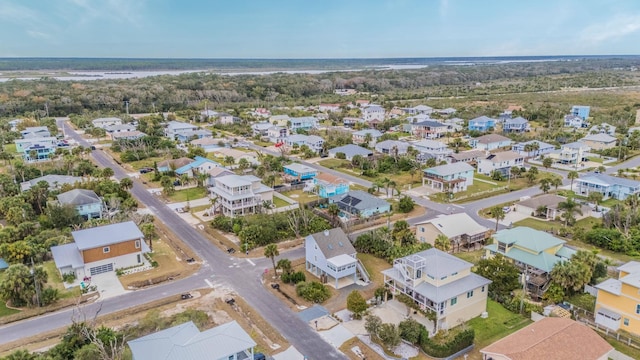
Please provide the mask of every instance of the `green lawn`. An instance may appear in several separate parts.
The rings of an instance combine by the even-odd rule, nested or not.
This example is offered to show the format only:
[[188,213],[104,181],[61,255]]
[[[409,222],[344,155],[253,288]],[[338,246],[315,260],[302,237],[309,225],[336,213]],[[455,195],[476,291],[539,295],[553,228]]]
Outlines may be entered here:
[[273,199],[273,203],[277,209],[282,207],[289,206],[290,204],[284,200],[280,198],[274,196]]
[[463,251],[453,254],[455,256],[461,259],[471,263],[473,264],[477,264],[482,257],[485,251],[481,250],[476,250],[478,251],[473,251],[467,252]]
[[[165,160],[165,158],[161,157],[153,157],[142,160],[126,163],[129,165],[134,169],[138,170],[142,168],[149,167],[153,167],[154,163],[158,163]],[[118,158],[120,157],[115,157]]]
[[[295,201],[300,202],[298,203],[303,204],[320,199],[321,198],[317,195],[313,193],[307,192],[302,191],[304,190],[292,190],[294,191],[283,192],[282,195],[283,195],[290,198]],[[274,200],[276,199],[274,196]]]
[[55,261],[45,261],[42,265],[45,269],[48,275],[48,282],[46,286],[50,286],[56,289],[58,289],[61,299],[74,297],[80,295],[80,288],[76,287],[66,290],[61,276],[54,262]]
[[168,197],[171,202],[182,202],[199,199],[207,196],[207,188],[193,187],[188,189],[176,190],[173,194]]
[[614,347],[614,349],[634,359],[640,359],[640,351],[639,349],[628,346],[610,337],[606,336],[604,337],[607,342]]
[[17,154],[16,145],[14,144],[7,144],[5,145],[4,146],[4,151],[11,154]]
[[257,140],[253,140],[253,143],[258,146],[265,147],[267,147],[273,145],[273,144],[269,142],[265,142]]
[[520,315],[511,312],[498,303],[492,300],[487,300],[487,306],[488,318],[484,319],[478,317],[470,320],[467,324],[475,330],[475,349],[481,349],[490,344],[524,327],[533,321]]
[[318,164],[330,169],[342,170],[338,168],[340,168],[350,163],[350,161],[333,158],[328,158],[330,159],[325,159],[318,162]]

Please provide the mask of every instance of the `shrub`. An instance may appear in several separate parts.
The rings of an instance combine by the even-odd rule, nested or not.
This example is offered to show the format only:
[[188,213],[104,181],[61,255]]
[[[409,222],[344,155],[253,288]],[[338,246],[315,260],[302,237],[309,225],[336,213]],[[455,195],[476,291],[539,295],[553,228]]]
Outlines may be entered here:
[[391,300],[393,298],[393,294],[385,287],[381,287],[376,289],[374,294],[375,298],[380,298],[383,302],[385,299],[385,295],[387,300]]
[[335,154],[335,158],[344,160],[345,158],[346,160],[346,156],[345,153],[341,152],[338,152]]
[[311,301],[315,303],[321,303],[328,299],[331,295],[330,290],[324,285],[315,281],[310,282],[302,282],[297,285],[296,292],[298,296],[300,296],[306,300]]
[[403,213],[408,213],[413,210],[413,209],[415,205],[414,201],[409,197],[405,195],[400,200],[398,204],[398,210]]
[[355,290],[348,295],[347,300],[347,309],[352,312],[355,319],[361,319],[362,315],[366,310],[368,306],[365,299],[359,291]]
[[56,289],[50,287],[46,287],[42,292],[41,297],[41,302],[42,306],[46,306],[53,303],[59,299],[59,291]]
[[[427,355],[438,358],[444,358],[456,353],[472,345],[473,345],[475,333],[473,329],[460,330],[451,340],[446,343],[437,343],[429,338],[427,330],[423,327],[423,328],[420,334],[420,347]],[[456,329],[451,331],[457,331]]]
[[62,278],[65,283],[73,283],[73,282],[76,278],[76,274],[72,272],[70,273],[66,273],[62,275]]
[[413,344],[419,343],[422,330],[424,326],[415,320],[410,318],[411,319],[404,320],[399,323],[398,328],[400,332],[400,337],[405,340]]
[[281,275],[281,280],[285,283],[298,284],[298,283],[306,281],[306,277],[304,272],[303,271],[299,271],[297,272],[289,273],[285,273]]

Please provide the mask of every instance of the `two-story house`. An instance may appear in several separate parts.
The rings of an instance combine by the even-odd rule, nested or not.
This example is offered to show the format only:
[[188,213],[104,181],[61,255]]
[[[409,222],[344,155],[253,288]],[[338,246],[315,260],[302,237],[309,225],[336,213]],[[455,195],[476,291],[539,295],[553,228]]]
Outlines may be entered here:
[[48,190],[56,190],[60,189],[64,185],[70,185],[74,186],[79,183],[81,183],[84,179],[81,177],[65,175],[58,175],[51,174],[33,179],[20,183],[21,191],[26,191],[35,186],[40,182],[45,181],[48,185]]
[[595,134],[602,133],[607,134],[611,136],[615,136],[616,130],[618,128],[605,122],[600,124],[592,126],[589,130],[589,134]]
[[394,294],[401,293],[410,297],[422,309],[435,313],[435,327],[437,331],[449,329],[480,315],[486,311],[488,288],[491,281],[470,271],[473,264],[434,248],[427,250],[394,260],[392,268],[382,271],[385,286]]
[[573,105],[570,111],[570,115],[577,116],[585,120],[589,117],[590,111],[590,106],[577,105]]
[[432,114],[435,110],[431,107],[426,105],[416,105],[418,106],[407,108],[402,108],[401,110],[406,114],[410,115],[414,115],[423,114],[428,115]]
[[466,162],[458,162],[454,163],[432,167],[424,170],[423,182],[423,186],[426,184],[431,185],[431,189],[436,189],[442,192],[447,192],[456,193],[462,191],[466,191],[468,186],[473,185],[474,175],[474,168]]
[[313,183],[315,191],[320,198],[327,198],[335,196],[344,194],[350,191],[350,183],[346,180],[328,173],[320,173],[315,177],[313,179]]
[[357,269],[358,261],[356,257],[356,251],[347,236],[340,227],[309,235],[305,239],[305,266],[307,271],[320,278],[325,282],[333,286],[337,289],[353,284],[357,281]]
[[264,202],[268,202],[273,203],[273,189],[261,183],[261,179],[251,175],[240,176],[238,175],[228,175],[215,178],[215,186],[210,189],[216,199],[216,205],[220,208],[223,215],[230,217],[234,217],[257,213]]
[[116,125],[121,125],[123,124],[122,119],[114,117],[109,117],[111,118],[99,118],[92,120],[92,125],[97,128],[107,129],[106,128],[106,127]]
[[580,129],[588,127],[588,122],[584,119],[582,117],[573,115],[566,115],[564,118],[564,127],[569,127],[577,129]]
[[540,299],[549,286],[551,281],[550,274],[556,263],[569,260],[576,251],[566,246],[566,242],[557,238],[546,232],[526,227],[516,227],[509,229],[503,229],[493,235],[495,240],[493,244],[485,246],[485,256],[490,259],[498,253],[512,261],[521,271],[525,276],[527,282],[526,286],[533,299]]
[[466,213],[456,213],[458,214],[441,215],[433,219],[427,220],[416,224],[416,236],[419,241],[428,243],[434,246],[435,240],[439,235],[443,235],[447,237],[451,243],[451,249],[455,252],[463,249],[468,251],[477,249],[480,246],[484,245],[486,240],[491,237],[492,233],[490,229],[479,224],[475,221]]
[[277,126],[282,127],[286,127],[290,120],[290,118],[288,115],[284,114],[285,115],[273,115],[269,118],[269,122],[274,125]]
[[14,140],[16,147],[16,152],[22,156],[25,161],[29,162],[49,160],[50,156],[54,154],[57,148],[58,140],[54,137],[32,137],[24,139],[18,139]]
[[356,131],[352,133],[352,143],[361,145],[363,144],[370,147],[375,145],[380,137],[383,135],[379,130],[373,129],[363,129],[365,130]]
[[613,198],[616,199],[623,200],[630,196],[635,195],[640,193],[640,181],[617,177],[601,173],[588,173],[576,179],[573,188],[576,193],[586,197],[593,192],[598,192],[603,194],[603,199]]
[[51,137],[51,134],[47,126],[37,126],[35,127],[27,127],[23,130],[20,132],[23,139],[36,138],[46,138]]
[[290,118],[290,125],[289,129],[292,134],[298,133],[298,130],[307,131],[318,127],[318,119],[315,117],[305,116],[307,117],[294,117]]
[[199,174],[205,173],[209,170],[216,167],[221,167],[222,165],[217,162],[207,158],[196,156],[193,161],[180,167],[175,170],[176,175],[180,176],[181,175],[186,174],[190,177],[194,177],[196,174],[201,173]]
[[325,104],[320,104],[318,107],[318,111],[326,113],[331,112],[337,113],[342,111],[341,106],[341,104],[337,104],[337,103],[332,104],[324,103]]
[[111,135],[115,133],[127,132],[136,131],[136,126],[130,123],[125,124],[113,125],[108,125],[104,127],[106,134]]
[[506,119],[503,123],[502,128],[503,132],[508,133],[521,133],[526,132],[530,130],[530,126],[528,120],[521,117],[512,118]]
[[398,156],[407,154],[410,144],[406,142],[397,140],[385,140],[376,144],[374,148],[378,152],[384,154]]
[[[418,159],[422,164],[429,158],[433,158],[439,163],[446,160],[448,155],[452,154],[453,150],[449,149],[446,144],[438,141],[426,139],[421,139],[423,140],[414,141],[409,144],[423,156],[418,155]],[[422,159],[424,161],[420,161]]]
[[534,158],[543,155],[549,154],[555,150],[555,146],[538,140],[532,140],[518,143],[512,145],[511,150],[520,154],[526,157]]
[[172,140],[176,140],[176,135],[187,133],[198,129],[198,127],[194,125],[182,122],[176,121],[170,121],[166,126],[164,130],[164,135]]
[[430,139],[440,138],[446,135],[450,131],[450,127],[446,124],[439,122],[431,120],[423,121],[411,124],[411,131],[413,135],[421,138]]
[[595,134],[588,135],[580,139],[579,141],[585,144],[591,148],[591,149],[598,150],[610,149],[616,147],[618,140],[616,137],[609,135],[605,133],[599,133]]
[[290,135],[288,128],[280,126],[272,126],[268,128],[266,137],[267,136],[268,137],[270,142],[278,144],[279,143],[283,143],[286,137]]
[[586,143],[580,142],[572,142],[574,143],[563,144],[559,150],[554,150],[547,155],[556,163],[564,165],[575,165],[577,169],[577,167],[585,161],[587,161],[587,154],[591,149]]
[[322,137],[316,135],[312,135],[294,134],[295,135],[290,135],[284,138],[284,143],[287,147],[292,148],[296,145],[300,147],[305,145],[314,152],[319,153],[323,151],[324,141]]
[[196,139],[213,138],[212,132],[208,130],[201,129],[197,128],[199,129],[185,131],[175,134],[175,140],[181,143],[187,143],[191,141]]
[[618,274],[617,278],[610,278],[596,285],[597,293],[595,308],[595,322],[600,325],[615,331],[622,330],[640,337],[640,262],[636,261],[630,261],[617,268]]
[[265,121],[264,121],[262,122],[255,123],[251,125],[252,132],[252,136],[257,137],[255,136],[263,137],[268,136],[268,130],[274,126],[269,122]]
[[382,106],[374,104],[369,104],[361,106],[361,110],[363,119],[368,122],[375,120],[380,121],[384,121],[385,117],[385,110]]
[[510,173],[510,169],[515,166],[520,167],[524,166],[524,156],[518,153],[511,151],[504,151],[491,154],[484,158],[479,159],[478,164],[478,173],[490,175],[495,171],[499,172],[504,176],[508,176]]
[[94,191],[83,189],[74,189],[57,195],[57,200],[60,205],[69,205],[74,207],[80,216],[82,216],[85,220],[97,218],[102,218],[103,208],[103,201]]
[[446,156],[446,161],[451,163],[464,162],[472,165],[476,165],[480,158],[486,157],[487,152],[483,150],[470,150],[466,151],[461,151],[457,153],[452,153]]
[[476,138],[472,138],[468,143],[474,148],[480,150],[484,150],[489,151],[501,148],[507,148],[511,147],[512,140],[508,138],[501,135],[495,134],[488,134]]
[[496,128],[497,120],[483,115],[479,117],[469,120],[468,125],[468,130],[473,131],[486,132]]
[[310,180],[314,178],[318,173],[317,169],[308,166],[303,164],[297,163],[292,163],[290,164],[284,165],[283,169],[285,174],[298,181],[305,180]]
[[386,201],[361,190],[350,190],[350,191],[330,197],[329,200],[329,204],[336,204],[342,212],[342,217],[346,217],[351,216],[359,218],[368,218],[372,216],[387,213],[391,211],[391,205]]
[[73,243],[51,247],[51,251],[56,265],[61,275],[69,273],[75,274],[77,279],[82,279],[86,276],[92,276],[125,268],[143,264],[143,254],[151,251],[144,241],[144,236],[133,221],[106,225],[72,232]]

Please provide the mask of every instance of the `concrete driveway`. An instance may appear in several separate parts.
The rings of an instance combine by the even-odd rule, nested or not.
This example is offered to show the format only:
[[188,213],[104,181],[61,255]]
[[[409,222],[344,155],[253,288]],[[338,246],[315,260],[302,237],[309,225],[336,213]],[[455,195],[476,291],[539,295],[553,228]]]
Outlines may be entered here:
[[319,334],[330,344],[337,348],[338,348],[345,342],[355,336],[354,334],[342,325],[337,325],[330,329],[325,331],[320,331]]
[[91,276],[91,285],[95,285],[102,299],[108,298],[121,295],[126,293],[130,291],[124,289],[115,272],[108,272],[102,274]]

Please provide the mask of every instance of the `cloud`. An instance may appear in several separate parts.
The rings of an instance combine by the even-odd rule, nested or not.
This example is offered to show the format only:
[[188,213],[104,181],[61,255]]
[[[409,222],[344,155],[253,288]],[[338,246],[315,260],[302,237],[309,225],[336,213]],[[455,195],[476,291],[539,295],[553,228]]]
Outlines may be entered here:
[[449,0],[440,0],[439,5],[439,13],[441,18],[445,18],[447,16],[449,7]]
[[39,20],[39,15],[34,11],[28,8],[15,3],[7,2],[2,2],[0,5],[0,19],[15,22],[34,22]]
[[68,0],[73,5],[75,5],[76,9],[83,13],[81,15],[84,23],[90,19],[100,18],[118,22],[126,22],[132,24],[139,24],[143,19],[141,15],[145,13],[144,8],[146,4],[144,0],[137,0],[133,1],[127,0],[109,0],[103,1],[81,0]]
[[51,34],[40,31],[34,30],[27,30],[26,33],[30,36],[34,38],[41,39],[49,40],[52,37]]
[[617,15],[606,22],[593,24],[584,29],[581,34],[581,39],[586,42],[594,45],[609,41],[615,40],[637,32],[640,30],[640,14],[634,14],[630,15]]

